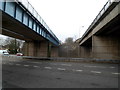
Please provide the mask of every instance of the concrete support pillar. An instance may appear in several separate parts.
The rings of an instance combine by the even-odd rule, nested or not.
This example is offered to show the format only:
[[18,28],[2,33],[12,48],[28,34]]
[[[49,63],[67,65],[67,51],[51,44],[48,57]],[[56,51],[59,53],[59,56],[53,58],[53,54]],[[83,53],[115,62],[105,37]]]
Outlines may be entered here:
[[92,54],[94,58],[101,59],[118,59],[119,61],[120,57],[120,38],[117,36],[93,36],[92,39]]
[[49,42],[47,41],[43,41],[43,43],[42,41],[40,45],[39,56],[42,57],[50,57],[50,52],[51,54],[50,47],[51,49]]
[[51,57],[58,57],[58,50],[59,50],[58,46],[52,46],[51,49]]
[[91,58],[91,56],[92,50],[91,52],[92,48],[93,47],[85,46],[80,46],[80,52],[79,53],[81,58]]
[[24,47],[23,51],[25,56],[34,56],[34,49],[33,46],[34,48],[34,43],[31,41],[26,41]]
[[24,50],[24,54],[27,56],[32,56],[45,57],[50,57],[51,53],[51,47],[48,41],[26,41],[25,44]]

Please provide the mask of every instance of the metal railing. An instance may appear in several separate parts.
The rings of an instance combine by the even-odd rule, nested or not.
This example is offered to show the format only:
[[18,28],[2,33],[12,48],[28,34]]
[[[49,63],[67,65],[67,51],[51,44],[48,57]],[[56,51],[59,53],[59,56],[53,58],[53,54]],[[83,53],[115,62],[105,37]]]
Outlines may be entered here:
[[38,13],[28,1],[29,0],[15,0],[15,2],[21,2],[21,3],[33,16],[43,25],[54,38],[59,42],[59,40],[56,36],[51,30],[45,22]]
[[113,2],[119,2],[119,0],[108,0],[107,2],[98,14],[91,24],[86,31],[82,37],[83,40],[84,37],[95,24],[100,18],[108,8]]

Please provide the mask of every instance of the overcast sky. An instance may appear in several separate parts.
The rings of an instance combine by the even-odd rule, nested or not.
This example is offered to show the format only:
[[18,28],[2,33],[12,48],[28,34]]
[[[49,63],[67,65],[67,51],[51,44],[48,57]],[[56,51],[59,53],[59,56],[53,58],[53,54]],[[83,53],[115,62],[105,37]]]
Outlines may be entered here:
[[63,42],[67,37],[73,37],[74,39],[78,39],[79,37],[83,35],[83,33],[84,33],[95,18],[99,12],[108,0],[28,0],[39,14],[44,20],[53,32],[58,38],[60,40]]
[[78,37],[83,35],[82,34],[86,31],[88,27],[95,18],[99,12],[108,0],[28,0],[33,6],[39,14],[44,20],[53,32],[59,39],[63,41],[68,37],[74,37],[74,39],[80,38]]

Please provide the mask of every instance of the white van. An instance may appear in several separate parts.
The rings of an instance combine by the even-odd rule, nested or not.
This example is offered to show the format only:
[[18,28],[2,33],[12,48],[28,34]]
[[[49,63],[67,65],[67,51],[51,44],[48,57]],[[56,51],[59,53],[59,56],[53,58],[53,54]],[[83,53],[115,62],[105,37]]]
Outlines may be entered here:
[[8,51],[6,50],[0,50],[0,55],[9,55]]

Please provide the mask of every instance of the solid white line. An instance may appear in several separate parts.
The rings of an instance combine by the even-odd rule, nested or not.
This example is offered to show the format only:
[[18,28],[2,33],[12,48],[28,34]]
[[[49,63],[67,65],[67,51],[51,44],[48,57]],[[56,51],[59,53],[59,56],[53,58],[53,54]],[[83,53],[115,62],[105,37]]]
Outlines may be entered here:
[[90,71],[93,73],[99,73],[100,74],[102,72],[96,71]]
[[30,65],[25,65],[23,66],[28,67]]
[[59,70],[63,70],[63,71],[67,69],[61,68],[56,68]]
[[46,69],[53,69],[50,67],[43,67]]
[[32,66],[36,68],[40,66]]
[[120,74],[120,73],[111,73],[116,75]]

